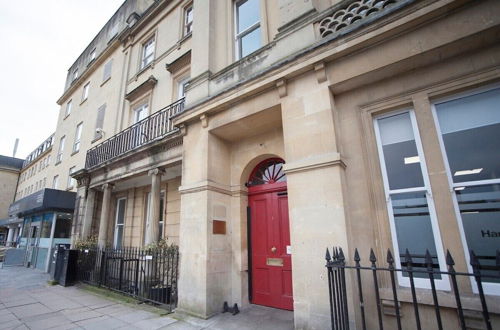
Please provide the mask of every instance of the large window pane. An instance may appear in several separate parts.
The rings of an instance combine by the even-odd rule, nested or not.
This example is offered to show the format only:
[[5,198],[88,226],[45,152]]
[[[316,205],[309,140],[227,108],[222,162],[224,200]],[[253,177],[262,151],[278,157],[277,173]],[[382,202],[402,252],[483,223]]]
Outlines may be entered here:
[[380,137],[390,190],[418,187],[423,187],[424,185],[418,152],[416,145],[409,113],[408,112],[384,118],[378,120]]
[[[406,267],[405,256],[405,251],[408,250],[412,258],[413,268],[426,269],[425,254],[428,249],[432,257],[434,269],[439,269],[438,259],[431,221],[426,194],[421,192],[416,193],[403,193],[392,195],[391,198],[396,232],[402,266]],[[426,277],[424,273],[420,274],[416,274],[416,277]]]
[[242,1],[237,4],[238,28],[237,34],[245,30],[254,24],[260,21],[259,2],[261,0],[248,0],[246,1]]
[[448,160],[452,178],[454,183],[500,178],[500,89],[495,89],[490,91],[442,103],[436,105],[436,111]]
[[58,214],[57,217],[55,229],[54,238],[70,238],[71,236],[72,216],[69,214]]
[[[469,250],[473,250],[478,258],[483,269],[481,271],[484,275],[494,273],[498,274],[498,271],[494,272],[488,272],[486,268],[495,265],[496,250],[500,248],[500,183],[494,185],[490,185],[467,187],[456,191],[456,194],[463,225],[465,236]],[[495,280],[488,278],[483,278],[484,281],[500,283],[500,278]]]
[[260,36],[261,34],[260,28],[258,28],[242,37],[241,40],[241,57],[243,57],[253,52],[259,48],[261,44]]

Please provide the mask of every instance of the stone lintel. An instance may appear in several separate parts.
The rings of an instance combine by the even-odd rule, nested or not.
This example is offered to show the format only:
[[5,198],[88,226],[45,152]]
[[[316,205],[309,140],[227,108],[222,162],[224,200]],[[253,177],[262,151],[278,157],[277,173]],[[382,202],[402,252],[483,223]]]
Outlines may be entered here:
[[283,165],[284,172],[288,175],[292,173],[301,172],[320,168],[332,166],[340,166],[345,169],[346,165],[341,158],[340,154],[336,152],[330,153],[303,159],[297,161],[289,162]]

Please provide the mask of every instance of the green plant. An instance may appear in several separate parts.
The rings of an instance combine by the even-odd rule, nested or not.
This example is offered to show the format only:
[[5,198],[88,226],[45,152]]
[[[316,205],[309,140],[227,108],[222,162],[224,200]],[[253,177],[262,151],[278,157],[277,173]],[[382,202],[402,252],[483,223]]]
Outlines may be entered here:
[[74,245],[75,249],[80,249],[78,250],[93,248],[97,247],[98,241],[97,236],[93,235],[92,235],[85,239],[78,239],[75,243]]

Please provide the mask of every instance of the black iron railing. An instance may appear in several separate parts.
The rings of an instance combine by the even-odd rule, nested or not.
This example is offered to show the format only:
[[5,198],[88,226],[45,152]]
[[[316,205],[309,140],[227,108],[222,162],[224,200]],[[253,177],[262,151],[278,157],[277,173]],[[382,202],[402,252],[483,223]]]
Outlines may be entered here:
[[178,129],[173,126],[171,118],[175,115],[182,112],[184,108],[184,98],[173,103],[109,138],[98,145],[92,148],[87,151],[85,167],[87,169],[95,167],[112,160],[136,148],[146,145],[163,138],[178,131]]
[[[431,291],[435,317],[435,324],[432,328],[443,329],[443,319],[441,315],[441,309],[445,306],[440,306],[439,302],[441,291],[436,290],[436,280],[446,277],[450,279],[457,315],[457,321],[455,325],[463,330],[467,329],[465,315],[460,292],[457,282],[457,277],[473,278],[478,292],[477,296],[481,306],[482,321],[486,329],[492,329],[492,323],[483,287],[484,282],[500,283],[500,251],[496,251],[496,257],[477,257],[473,251],[470,252],[470,263],[474,273],[457,272],[454,268],[455,263],[449,251],[446,256],[447,271],[440,270],[439,265],[435,263],[428,250],[425,255],[411,255],[408,250],[401,256],[402,268],[396,268],[394,257],[389,249],[387,253],[387,267],[377,266],[377,259],[372,249],[370,253],[370,266],[361,266],[361,258],[356,248],[354,254],[354,265],[347,265],[342,248],[333,248],[332,255],[327,248],[326,255],[329,287],[330,307],[332,329],[349,329],[354,320],[349,319],[348,302],[352,299],[356,300],[352,306],[359,307],[360,317],[359,321],[362,329],[383,328],[393,322],[389,327],[400,329],[405,328],[402,324],[401,300],[399,299],[396,278],[398,274],[408,279],[411,293],[411,301],[413,316],[406,314],[406,324],[412,323],[411,328],[423,329],[419,308],[419,299],[423,290]],[[389,314],[395,316],[394,320],[384,317],[380,283],[382,277],[386,277],[390,292],[390,298],[394,304],[394,312]],[[367,290],[373,291],[367,296],[375,298],[374,304],[376,311],[377,319],[367,319],[365,309],[369,306],[369,302],[364,299]],[[353,276],[354,287],[357,291],[356,298],[348,296],[346,282],[349,275]],[[428,280],[429,289],[416,288],[415,282],[416,278]],[[346,270],[351,270],[354,274],[346,274]],[[414,262],[414,259],[424,259],[420,262]],[[485,261],[480,263],[480,259]]]
[[83,249],[79,251],[78,260],[78,280],[92,285],[101,286],[146,301],[165,306],[170,311],[176,307],[177,301],[178,265],[179,257],[178,247],[172,246],[165,248],[151,249],[129,248],[114,249],[110,248],[103,248]]

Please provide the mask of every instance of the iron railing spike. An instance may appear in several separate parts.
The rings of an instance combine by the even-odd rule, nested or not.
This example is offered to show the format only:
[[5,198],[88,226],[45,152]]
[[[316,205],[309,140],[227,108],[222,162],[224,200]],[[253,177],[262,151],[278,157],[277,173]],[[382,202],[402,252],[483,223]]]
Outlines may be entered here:
[[341,247],[339,247],[339,260],[343,262],[345,259],[345,257],[343,251]]
[[387,261],[391,266],[394,262],[394,259],[392,254],[389,248],[387,251]]
[[427,266],[428,270],[432,270],[433,268],[433,264],[432,257],[428,249],[426,249],[425,259]]
[[472,249],[469,251],[470,257],[470,263],[475,269],[475,267],[479,267],[480,265],[478,259],[475,254],[473,250]]
[[412,262],[412,259],[411,254],[410,254],[408,249],[406,249],[405,252],[405,260],[407,264],[407,268],[411,268],[413,260]]
[[325,258],[328,262],[331,261],[331,256],[328,248],[326,248],[326,253]]
[[375,263],[377,260],[374,252],[372,248],[370,250],[370,256],[369,260],[373,263]]
[[454,266],[455,264],[454,260],[449,250],[447,250],[446,259],[446,264],[449,266]]
[[360,258],[359,253],[357,248],[355,248],[354,255],[354,261],[356,262],[360,262],[361,259]]

